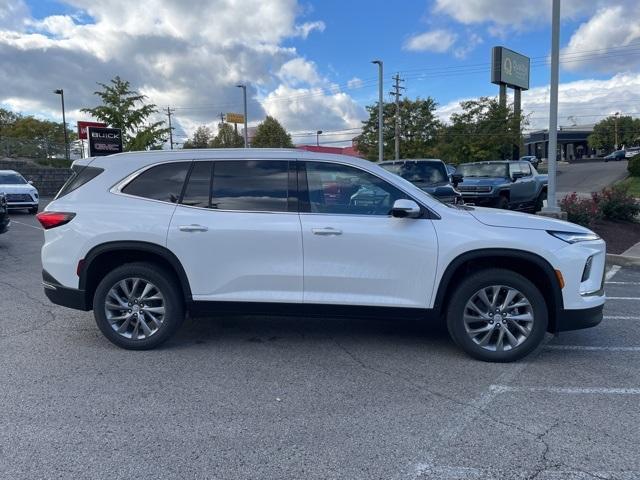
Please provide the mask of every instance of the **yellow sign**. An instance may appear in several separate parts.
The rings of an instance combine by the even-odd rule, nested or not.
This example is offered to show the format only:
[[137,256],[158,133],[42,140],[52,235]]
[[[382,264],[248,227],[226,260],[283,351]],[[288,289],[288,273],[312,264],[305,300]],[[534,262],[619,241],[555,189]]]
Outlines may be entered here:
[[236,123],[234,124],[244,123],[244,116],[243,114],[233,113],[226,113],[225,117],[227,122],[230,123]]

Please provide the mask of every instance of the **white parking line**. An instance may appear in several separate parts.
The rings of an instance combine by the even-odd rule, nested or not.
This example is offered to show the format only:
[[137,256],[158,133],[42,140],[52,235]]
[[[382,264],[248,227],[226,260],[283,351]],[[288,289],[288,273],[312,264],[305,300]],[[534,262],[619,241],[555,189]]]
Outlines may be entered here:
[[603,319],[606,320],[640,320],[640,317],[636,316],[618,316],[612,315],[614,316],[604,316]]
[[605,281],[609,281],[621,268],[621,267],[617,265],[613,265],[610,270],[606,273],[605,277]]
[[591,346],[569,345],[547,345],[544,349],[561,350],[567,350],[590,351],[611,351],[634,352],[640,352],[640,347],[636,346],[622,347],[624,346]]
[[12,225],[13,223],[25,226],[39,230],[44,230],[40,227],[24,223],[19,221],[13,220],[11,220]]
[[490,385],[489,390],[497,394],[502,393],[530,393],[534,392],[549,393],[572,394],[602,394],[625,395],[640,395],[640,388],[617,388],[595,387],[548,387],[496,385]]
[[612,285],[640,285],[640,282],[635,282],[617,281],[607,281],[604,283]]
[[640,297],[607,297],[607,300],[633,300],[637,301],[640,300]]

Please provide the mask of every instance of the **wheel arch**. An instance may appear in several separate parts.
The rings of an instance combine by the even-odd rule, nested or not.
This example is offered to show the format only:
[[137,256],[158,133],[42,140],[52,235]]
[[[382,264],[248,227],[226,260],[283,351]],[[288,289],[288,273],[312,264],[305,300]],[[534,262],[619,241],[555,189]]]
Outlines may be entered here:
[[433,309],[439,313],[444,312],[457,281],[463,278],[471,269],[486,268],[504,268],[520,274],[533,282],[545,298],[548,306],[549,320],[548,330],[556,333],[558,324],[557,319],[564,308],[561,288],[553,268],[543,257],[533,253],[516,249],[478,249],[461,254],[449,263],[440,281],[434,302]]
[[127,263],[145,261],[158,264],[169,270],[175,277],[181,289],[181,295],[188,306],[192,301],[192,295],[187,275],[179,259],[168,249],[160,245],[142,241],[115,241],[101,244],[92,248],[81,262],[78,270],[79,278],[79,288],[85,292],[86,305],[91,309],[93,301],[93,296],[100,280],[106,273],[121,265]]

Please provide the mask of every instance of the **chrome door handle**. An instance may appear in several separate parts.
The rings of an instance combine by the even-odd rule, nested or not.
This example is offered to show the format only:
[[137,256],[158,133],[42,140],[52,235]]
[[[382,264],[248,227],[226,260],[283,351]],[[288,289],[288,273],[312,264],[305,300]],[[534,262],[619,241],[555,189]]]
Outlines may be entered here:
[[179,226],[179,230],[185,232],[205,232],[209,229],[205,226],[194,224],[190,224],[192,225],[183,225]]
[[336,229],[329,227],[326,227],[322,228],[312,228],[312,233],[315,235],[321,235],[325,236],[336,235],[341,235],[342,231],[338,229]]

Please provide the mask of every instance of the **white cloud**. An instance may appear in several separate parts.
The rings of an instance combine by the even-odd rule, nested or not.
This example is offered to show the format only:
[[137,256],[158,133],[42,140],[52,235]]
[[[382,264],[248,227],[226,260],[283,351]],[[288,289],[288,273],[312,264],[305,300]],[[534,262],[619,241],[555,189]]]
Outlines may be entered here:
[[[324,82],[314,63],[300,58],[295,48],[283,45],[291,37],[305,38],[313,32],[322,32],[325,27],[322,21],[297,22],[297,16],[303,10],[295,0],[246,0],[239,2],[224,0],[148,0],[141,2],[126,0],[64,0],[77,11],[74,15],[54,15],[39,19],[32,18],[23,0],[0,0],[0,99],[0,103],[29,106],[29,113],[41,112],[46,115],[59,109],[59,98],[51,93],[52,88],[64,88],[68,112],[77,112],[80,108],[94,106],[98,100],[93,94],[97,87],[96,82],[106,83],[117,74],[130,81],[133,87],[149,96],[149,100],[161,107],[168,105],[185,107],[176,111],[175,121],[187,130],[201,123],[215,123],[219,111],[239,111],[242,107],[241,95],[235,85],[241,82],[249,84],[249,117],[255,119],[264,117],[264,108],[256,99],[258,92],[273,90],[284,78],[296,85]],[[72,114],[67,118],[70,124],[79,118]]]
[[634,19],[640,17],[640,3],[636,2],[628,5],[622,4],[600,9],[588,21],[584,23],[573,33],[567,47],[563,51],[563,65],[572,70],[594,68],[600,71],[607,71],[618,70],[627,71],[640,65],[639,45],[640,35],[640,23],[633,21],[628,21],[624,19]]
[[291,60],[282,65],[277,75],[282,81],[289,85],[293,86],[303,84],[315,85],[321,82],[321,78],[317,71],[315,63],[299,57]]
[[[559,84],[559,109],[558,122],[559,126],[586,125],[593,124],[609,115],[618,112],[640,118],[640,108],[633,106],[640,105],[640,73],[632,74],[619,74],[605,80],[581,80]],[[522,102],[523,112],[530,117],[529,129],[548,129],[549,97],[548,87],[537,87],[522,93]],[[463,98],[451,102],[438,108],[437,115],[444,121],[448,121],[452,113],[460,112],[459,103],[470,98]]]
[[[348,95],[343,92],[333,93],[328,93],[322,88],[295,88],[285,85],[281,85],[263,99],[262,103],[267,113],[279,119],[285,127],[291,131],[314,130],[322,130],[326,132],[345,129],[354,129],[361,126],[361,120],[367,116],[365,110],[360,106]],[[346,141],[357,135],[358,132],[352,131],[339,135],[325,136],[324,141]],[[308,141],[308,139],[301,139],[297,138],[296,141]]]
[[363,86],[363,80],[358,77],[352,77],[347,83],[347,87],[351,89],[355,89],[360,88]]
[[448,30],[442,29],[437,29],[425,33],[413,35],[406,40],[403,46],[403,50],[422,52],[427,51],[441,53],[448,51],[455,42],[457,38],[456,34]]
[[475,33],[471,32],[468,35],[466,40],[464,44],[456,47],[453,52],[455,57],[459,59],[464,59],[479,45],[483,43],[482,37]]

